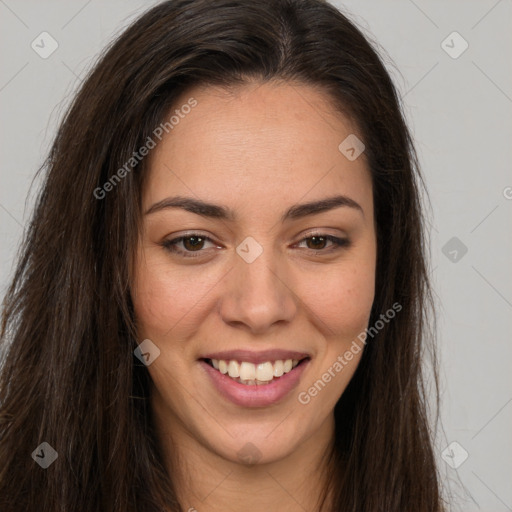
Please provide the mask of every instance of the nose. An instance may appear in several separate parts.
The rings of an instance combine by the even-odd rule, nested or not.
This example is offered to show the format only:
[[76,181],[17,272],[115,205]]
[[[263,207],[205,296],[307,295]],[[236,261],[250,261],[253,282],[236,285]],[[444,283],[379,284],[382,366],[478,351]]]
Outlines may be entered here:
[[297,313],[298,307],[298,297],[293,290],[293,286],[283,264],[279,264],[269,250],[264,252],[250,264],[236,256],[235,266],[227,276],[228,283],[221,301],[220,312],[222,319],[233,327],[244,328],[255,334],[262,334],[273,328],[274,324],[291,322]]

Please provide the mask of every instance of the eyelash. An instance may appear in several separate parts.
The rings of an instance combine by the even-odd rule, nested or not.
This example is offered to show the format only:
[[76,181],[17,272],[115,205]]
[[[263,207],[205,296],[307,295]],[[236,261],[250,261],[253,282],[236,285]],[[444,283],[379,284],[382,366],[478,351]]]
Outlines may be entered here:
[[[185,258],[194,258],[199,257],[204,250],[192,251],[185,251],[180,249],[176,249],[176,245],[186,239],[194,237],[201,238],[202,240],[214,243],[212,239],[198,233],[190,233],[190,234],[175,238],[176,239],[167,240],[163,241],[161,245],[169,252],[182,256]],[[344,248],[348,248],[351,243],[349,239],[345,239],[321,233],[312,233],[298,242],[301,243],[314,237],[320,237],[332,242],[333,246],[331,248],[317,249],[319,250],[308,249],[315,254],[322,253],[330,253]]]

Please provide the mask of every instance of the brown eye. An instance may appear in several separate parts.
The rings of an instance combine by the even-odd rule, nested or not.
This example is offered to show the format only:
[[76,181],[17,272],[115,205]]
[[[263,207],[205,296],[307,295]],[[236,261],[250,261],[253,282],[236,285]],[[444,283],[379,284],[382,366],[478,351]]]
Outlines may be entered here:
[[[350,244],[350,240],[340,238],[330,235],[316,234],[311,236],[304,238],[299,244],[305,243],[307,249],[314,251],[329,252],[334,251],[343,247],[348,247]],[[331,242],[330,246],[325,245],[329,242]]]
[[308,247],[309,248],[315,250],[317,250],[324,249],[327,241],[326,237],[314,236],[306,239]]
[[194,236],[190,236],[186,237],[183,237],[182,242],[183,240],[183,245],[185,249],[191,251],[195,251],[199,249],[201,249],[204,244],[205,239],[204,237]]
[[204,252],[204,244],[208,242],[213,246],[215,245],[210,238],[199,234],[193,234],[189,235],[183,236],[170,240],[163,241],[161,245],[169,252],[185,257],[196,257],[201,256],[201,253]]

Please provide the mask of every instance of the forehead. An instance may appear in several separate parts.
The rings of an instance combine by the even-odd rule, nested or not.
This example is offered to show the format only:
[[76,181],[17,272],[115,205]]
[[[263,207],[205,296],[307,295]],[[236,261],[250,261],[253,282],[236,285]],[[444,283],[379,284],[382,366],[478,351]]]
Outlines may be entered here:
[[[339,150],[339,146],[351,133],[361,137],[351,120],[337,111],[329,97],[321,91],[307,85],[285,82],[253,83],[228,89],[217,87],[197,87],[186,92],[177,100],[166,119],[174,115],[173,127],[152,152],[144,202],[146,208],[170,195],[196,196],[215,203],[221,200],[235,209],[257,205],[261,208],[275,209],[276,204],[290,203],[321,198],[339,193],[350,196],[359,203],[366,203],[366,209],[371,209],[371,179],[364,154],[352,162]],[[193,108],[181,108],[188,104],[194,104]]]

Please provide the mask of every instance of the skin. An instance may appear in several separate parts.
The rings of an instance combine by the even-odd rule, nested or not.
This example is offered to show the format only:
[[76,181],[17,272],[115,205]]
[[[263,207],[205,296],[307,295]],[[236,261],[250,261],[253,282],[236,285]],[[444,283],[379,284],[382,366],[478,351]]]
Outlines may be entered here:
[[[153,382],[151,402],[159,438],[184,510],[213,511],[252,511],[314,511],[323,480],[321,474],[334,436],[334,406],[349,382],[362,356],[362,350],[306,405],[299,403],[298,392],[307,391],[367,327],[374,296],[376,245],[371,179],[364,155],[351,162],[338,150],[338,144],[357,130],[346,117],[336,112],[325,93],[307,85],[276,82],[254,83],[234,88],[200,87],[190,90],[177,101],[178,108],[192,96],[198,103],[152,150],[149,175],[143,194],[143,212],[167,197],[181,195],[229,207],[238,215],[235,221],[211,219],[174,207],[144,215],[144,227],[137,253],[131,292],[141,341],[149,338],[162,352],[148,368]],[[208,352],[233,349],[266,350],[274,347],[309,352],[312,358],[299,384],[281,403],[262,408],[239,407],[220,396],[197,359]],[[359,203],[363,211],[345,206],[281,223],[280,217],[289,206],[326,198],[341,193]],[[202,243],[197,259],[172,254],[161,242],[189,234],[190,230],[213,240]],[[263,253],[249,264],[240,257],[235,248],[249,235],[263,247]],[[314,231],[351,240],[351,245],[337,249],[330,241],[311,243]],[[242,463],[236,453],[250,441],[260,453],[255,464]],[[192,244],[180,242],[177,248],[198,255]]]

